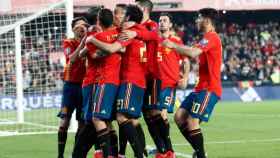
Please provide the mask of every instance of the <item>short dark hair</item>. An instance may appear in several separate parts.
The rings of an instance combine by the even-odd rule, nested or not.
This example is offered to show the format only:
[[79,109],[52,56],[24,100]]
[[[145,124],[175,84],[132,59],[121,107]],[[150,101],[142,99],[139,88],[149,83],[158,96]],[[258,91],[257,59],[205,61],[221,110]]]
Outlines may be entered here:
[[148,9],[150,13],[153,9],[153,2],[152,4],[151,0],[135,0],[140,6],[148,8]]
[[171,23],[173,23],[173,19],[172,15],[166,12],[162,12],[160,15],[160,17],[163,16],[167,16],[169,19]]
[[119,7],[125,10],[127,6],[127,5],[123,3],[120,3],[116,4],[116,7]]
[[217,21],[219,17],[218,16],[218,11],[216,9],[212,8],[202,8],[204,9],[200,9],[198,12],[199,15],[206,18],[209,18],[214,26],[216,26]]
[[86,18],[81,16],[82,17],[77,17],[72,20],[71,27],[74,28],[76,24],[76,22],[80,21],[81,20],[87,23],[88,23],[87,19]]
[[99,7],[93,7],[89,8],[87,14],[86,13],[86,18],[88,21],[90,25],[96,25],[97,21],[98,12],[104,7],[100,6],[97,6]]
[[106,28],[110,27],[113,23],[113,14],[111,10],[109,9],[101,9],[98,14],[98,20],[99,20],[101,25]]
[[139,7],[135,5],[128,5],[126,10],[126,14],[125,17],[129,17],[128,21],[133,21],[139,24],[142,22],[143,17],[143,13]]

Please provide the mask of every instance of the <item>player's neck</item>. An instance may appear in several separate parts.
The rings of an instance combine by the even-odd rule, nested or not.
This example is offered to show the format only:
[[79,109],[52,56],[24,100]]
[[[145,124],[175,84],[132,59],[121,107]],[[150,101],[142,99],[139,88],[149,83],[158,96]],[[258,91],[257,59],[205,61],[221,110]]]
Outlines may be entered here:
[[81,38],[76,36],[75,35],[74,40],[79,41],[81,40]]
[[113,28],[113,24],[112,26],[106,27],[102,27],[102,30],[105,31],[109,30]]
[[169,37],[171,34],[172,33],[168,30],[166,31],[160,31],[160,33],[161,37],[165,39]]
[[144,14],[143,18],[142,23],[144,23],[150,19],[150,16],[148,14]]
[[215,32],[215,28],[211,26],[207,27],[206,27],[204,31],[204,33]]

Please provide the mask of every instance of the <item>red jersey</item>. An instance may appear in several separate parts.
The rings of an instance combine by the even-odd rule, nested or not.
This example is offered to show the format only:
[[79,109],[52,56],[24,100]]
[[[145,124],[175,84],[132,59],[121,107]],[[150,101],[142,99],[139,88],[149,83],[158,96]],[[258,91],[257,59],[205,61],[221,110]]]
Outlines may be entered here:
[[218,96],[220,97],[222,92],[221,81],[221,74],[222,54],[222,44],[219,35],[215,32],[209,32],[204,35],[204,36],[202,40],[198,43],[198,47],[202,49],[202,53],[199,57],[199,81],[196,87],[195,86],[195,91],[207,90],[211,92],[213,92]]
[[[158,42],[154,40],[150,40],[152,41],[144,41],[146,42],[147,52],[148,61],[147,63],[148,71],[148,75],[150,75],[154,78],[157,78],[159,76],[157,68],[157,50]],[[150,31],[158,32],[158,24],[150,19],[145,22],[141,24],[144,26]]]
[[[121,55],[117,53],[111,53],[113,54],[94,60],[95,62],[96,68],[95,83],[101,84],[105,83],[109,83],[117,85],[119,85],[120,79],[119,80],[119,75],[121,63]],[[95,33],[95,38],[103,42],[110,43],[114,43],[117,39],[119,32],[119,30],[115,27],[96,34]]]
[[[146,88],[146,83],[145,76],[146,72],[145,68],[145,64],[147,61],[146,46],[144,42],[138,39],[130,39],[132,40],[124,41],[119,41],[123,47],[127,47],[125,52],[122,56],[121,77],[121,81],[122,83],[129,82],[134,84],[142,88]],[[137,31],[145,30],[146,28],[138,24],[136,24],[128,29],[128,30]]]
[[85,72],[86,71],[85,64],[84,60],[79,58],[71,65],[70,62],[70,57],[74,52],[76,50],[80,43],[80,41],[73,39],[67,39],[63,41],[63,45],[64,53],[66,60],[66,64],[64,68],[64,81],[66,81],[78,83],[82,83]]
[[[158,65],[159,79],[160,79],[162,83],[161,88],[163,89],[169,87],[173,88],[176,87],[179,80],[180,64],[180,60],[184,58],[179,54],[177,53],[175,49],[171,49],[167,47],[162,46],[160,43],[166,39],[161,38],[158,46],[157,57]],[[175,36],[169,36],[168,39],[173,42],[178,44],[181,45],[183,44],[182,40],[179,37]]]
[[[95,69],[96,71],[94,60],[90,57],[91,53],[94,53],[96,49],[96,47],[95,46],[90,44],[86,44],[87,50],[88,48],[88,53],[86,55],[87,60],[85,61],[87,61],[86,68],[86,73],[84,77],[82,87],[85,87],[86,86],[94,83],[95,75]],[[88,37],[91,36],[95,35],[97,33],[95,32],[88,32],[87,35]]]

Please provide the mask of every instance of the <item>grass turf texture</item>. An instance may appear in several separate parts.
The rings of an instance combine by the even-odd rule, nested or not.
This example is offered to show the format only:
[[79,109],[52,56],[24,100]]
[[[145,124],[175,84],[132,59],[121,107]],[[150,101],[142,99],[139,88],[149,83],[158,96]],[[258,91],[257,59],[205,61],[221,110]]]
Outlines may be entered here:
[[[210,158],[280,158],[280,128],[279,124],[280,118],[280,101],[267,101],[265,102],[251,103],[231,102],[222,102],[217,105],[213,115],[209,123],[204,123],[202,126],[205,138],[207,152]],[[57,138],[56,134],[47,134],[45,135],[36,135],[18,136],[0,137],[0,158],[55,158],[57,151]],[[186,155],[188,158],[192,151],[190,147],[178,130],[171,117],[171,136],[175,151]],[[73,144],[73,140],[74,134],[69,134],[66,150],[65,158],[69,158]],[[150,137],[146,129],[146,125],[142,122],[146,134],[147,144],[153,145]],[[127,158],[133,158],[132,153],[129,146],[127,153]],[[92,157],[92,151],[88,157]],[[39,119],[41,123],[43,120]]]

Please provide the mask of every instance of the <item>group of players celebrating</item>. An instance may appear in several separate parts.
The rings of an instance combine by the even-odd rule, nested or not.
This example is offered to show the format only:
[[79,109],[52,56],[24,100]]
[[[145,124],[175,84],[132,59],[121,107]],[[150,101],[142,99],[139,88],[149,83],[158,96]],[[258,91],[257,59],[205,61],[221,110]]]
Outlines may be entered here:
[[[173,113],[176,94],[176,88],[186,89],[190,64],[188,59],[199,57],[199,81],[193,92],[188,95],[174,115],[175,122],[183,135],[194,149],[193,157],[206,158],[202,133],[199,123],[208,121],[214,107],[221,95],[220,69],[222,61],[222,48],[221,41],[215,30],[217,11],[210,8],[200,9],[196,22],[198,29],[202,34],[202,39],[196,44],[192,46],[183,45],[182,41],[174,32],[171,14],[161,13],[157,24],[149,18],[154,4],[149,0],[137,0],[135,5],[117,4],[113,12],[105,8],[97,8],[89,10],[87,18],[77,17],[72,22],[72,27],[74,34],[74,38],[66,39],[63,44],[64,52],[66,59],[66,64],[64,72],[64,81],[62,105],[59,115],[61,121],[58,132],[58,158],[63,158],[69,124],[73,112],[76,108],[76,117],[79,123],[78,129],[75,138],[75,144],[72,154],[72,158],[86,158],[88,151],[94,146],[95,150],[94,158],[125,158],[126,143],[129,142],[136,158],[142,158],[147,156],[145,136],[139,120],[142,114],[147,125],[149,133],[155,143],[157,151],[155,155],[156,158],[176,158],[173,148],[170,137],[170,130],[168,118],[168,113]],[[118,135],[112,125],[113,120],[116,120],[119,128]]]

